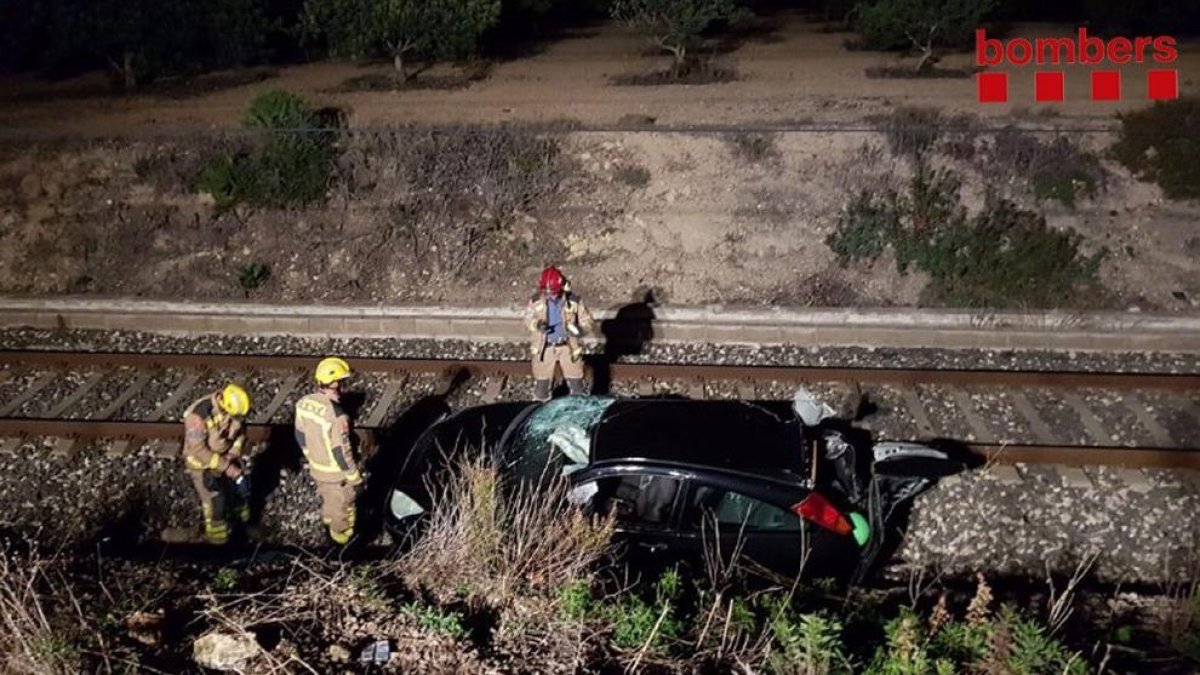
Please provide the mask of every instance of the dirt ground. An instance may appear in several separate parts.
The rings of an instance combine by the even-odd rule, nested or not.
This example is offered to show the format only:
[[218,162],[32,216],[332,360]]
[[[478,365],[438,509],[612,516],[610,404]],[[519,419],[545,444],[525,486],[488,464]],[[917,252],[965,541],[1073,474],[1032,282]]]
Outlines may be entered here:
[[[605,25],[575,31],[545,45],[535,55],[496,64],[488,78],[458,91],[332,93],[349,78],[390,72],[387,64],[326,63],[283,68],[264,80],[217,73],[208,79],[252,82],[194,97],[168,96],[77,98],[107,86],[100,75],[49,86],[24,80],[5,82],[0,95],[0,125],[6,128],[125,134],[136,128],[208,127],[236,125],[249,101],[259,92],[279,86],[350,111],[350,124],[360,127],[406,123],[486,123],[575,119],[590,126],[618,124],[625,115],[653,116],[659,125],[823,122],[849,122],[898,106],[935,104],[948,112],[1004,116],[1033,108],[1033,68],[1010,68],[1010,103],[981,106],[977,101],[974,79],[873,79],[866,75],[867,68],[911,66],[916,59],[883,53],[847,50],[843,44],[855,34],[828,31],[827,24],[810,22],[804,15],[786,13],[771,17],[766,30],[719,56],[719,63],[736,71],[738,81],[700,86],[610,86],[610,77],[665,68],[670,58],[655,53],[642,38],[619,26]],[[1103,104],[1088,100],[1089,66],[1066,66],[1065,102],[1052,107],[1059,115],[1077,119],[1101,119],[1145,104],[1145,65],[1123,65],[1125,100]],[[1195,94],[1200,83],[1200,45],[1184,44],[1177,64],[1182,95]],[[1071,26],[1032,24],[1017,26],[1011,36],[1031,37],[1070,34]],[[950,69],[972,66],[973,53],[947,55],[939,66]]]
[[[914,62],[895,55],[845,50],[848,34],[830,33],[798,16],[785,16],[775,31],[718,57],[740,75],[736,82],[699,86],[618,87],[607,84],[611,76],[662,67],[637,37],[613,26],[597,27],[548,44],[537,55],[497,64],[487,79],[455,91],[330,93],[348,78],[387,71],[387,65],[315,64],[240,79],[252,82],[185,99],[169,95],[78,97],[96,85],[96,77],[47,86],[12,82],[0,118],[14,140],[0,149],[0,292],[18,294],[86,293],[174,298],[248,298],[273,301],[487,304],[523,301],[543,263],[562,263],[586,298],[598,305],[619,305],[653,288],[660,303],[812,306],[909,306],[921,304],[922,275],[896,273],[889,259],[841,270],[824,242],[849,197],[860,190],[903,186],[910,163],[890,151],[883,133],[821,129],[820,123],[857,124],[902,105],[936,105],[945,112],[992,116],[988,124],[1111,125],[1113,111],[1143,104],[1137,95],[1115,105],[1087,101],[1085,69],[1067,74],[1067,100],[1056,116],[1032,115],[1032,74],[1013,73],[1012,104],[983,107],[976,103],[973,79],[870,79],[864,73],[870,67]],[[574,177],[504,230],[491,235],[477,261],[454,274],[426,263],[403,242],[379,234],[394,227],[400,185],[352,195],[335,186],[325,206],[297,211],[240,209],[222,215],[175,176],[144,175],[149,159],[194,164],[212,144],[214,128],[236,126],[248,101],[258,92],[280,86],[347,110],[352,129],[407,123],[579,121],[588,126],[630,124],[630,115],[656,118],[653,126],[631,130],[557,134]],[[1072,209],[1010,189],[1015,199],[1044,212],[1052,226],[1081,232],[1087,252],[1108,248],[1100,276],[1110,292],[1104,307],[1186,313],[1200,307],[1200,204],[1166,201],[1156,186],[1138,181],[1107,159],[1105,190]],[[654,127],[693,124],[756,124],[817,124],[813,128],[771,135],[762,158],[739,155],[737,132],[676,133]],[[18,129],[98,135],[154,132],[159,140],[32,141]],[[942,157],[964,175],[967,206],[978,209],[985,186],[996,186],[987,169]],[[1200,50],[1189,44],[1178,62],[1183,93],[1194,92],[1200,73]],[[267,264],[272,276],[260,287],[244,290],[237,277],[251,263]],[[1075,136],[1100,154],[1116,139],[1111,132]],[[1064,27],[1024,26],[1017,33],[1030,36],[1063,32]],[[1139,92],[1144,75],[1131,67],[1125,90]],[[941,67],[967,66],[972,55],[948,55]],[[207,131],[182,137],[182,129]]]

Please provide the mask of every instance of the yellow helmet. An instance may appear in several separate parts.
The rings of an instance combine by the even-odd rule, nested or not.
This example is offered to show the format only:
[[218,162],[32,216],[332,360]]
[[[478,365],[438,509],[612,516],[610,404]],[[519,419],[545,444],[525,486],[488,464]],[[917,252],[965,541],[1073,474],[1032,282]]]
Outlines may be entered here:
[[351,376],[351,369],[348,363],[343,359],[336,357],[330,357],[322,360],[317,366],[315,372],[315,378],[318,383],[322,385],[328,385],[347,378]]
[[226,386],[219,395],[218,402],[221,409],[226,413],[232,416],[238,417],[245,416],[249,411],[251,407],[251,401],[249,396],[245,389],[238,385],[230,383]]

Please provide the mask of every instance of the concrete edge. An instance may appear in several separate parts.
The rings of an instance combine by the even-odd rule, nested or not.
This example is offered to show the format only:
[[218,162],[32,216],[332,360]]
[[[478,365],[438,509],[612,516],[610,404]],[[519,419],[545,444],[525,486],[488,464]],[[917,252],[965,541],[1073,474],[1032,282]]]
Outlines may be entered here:
[[[1019,312],[978,312],[965,310],[863,309],[755,310],[714,306],[654,308],[653,339],[665,343],[707,342],[729,344],[802,344],[888,348],[1004,349],[1112,352],[1116,351],[1200,353],[1200,317],[1120,313]],[[413,339],[457,339],[475,341],[512,341],[525,339],[521,306],[487,307],[442,307],[283,305],[237,303],[168,302],[151,300],[72,298],[0,298],[0,328],[63,328],[143,331],[168,334],[222,333],[234,335],[328,337],[389,337]],[[597,319],[612,320],[617,316],[616,308],[595,311]]]

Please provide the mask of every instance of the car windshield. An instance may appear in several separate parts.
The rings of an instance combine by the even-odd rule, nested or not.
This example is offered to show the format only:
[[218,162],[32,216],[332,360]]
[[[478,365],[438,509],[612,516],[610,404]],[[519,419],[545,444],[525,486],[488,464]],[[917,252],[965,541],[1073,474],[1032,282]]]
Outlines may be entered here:
[[605,411],[616,400],[609,397],[570,396],[548,402],[534,410],[512,434],[505,447],[506,472],[523,480],[539,480],[544,476],[571,472],[586,465],[590,461],[591,441],[595,427]]

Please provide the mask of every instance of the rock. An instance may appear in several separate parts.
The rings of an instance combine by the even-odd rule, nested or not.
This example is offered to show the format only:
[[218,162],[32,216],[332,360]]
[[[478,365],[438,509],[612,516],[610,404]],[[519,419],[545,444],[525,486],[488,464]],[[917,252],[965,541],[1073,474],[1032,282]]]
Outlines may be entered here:
[[207,634],[196,640],[193,646],[193,660],[202,667],[223,671],[244,670],[248,662],[258,655],[261,650],[254,636],[246,633],[230,633],[215,631]]
[[328,647],[328,655],[331,661],[338,663],[345,663],[349,661],[351,657],[351,652],[346,648],[340,645],[335,644]]
[[161,639],[164,617],[162,609],[154,612],[137,611],[124,618],[124,626],[130,638],[147,646],[157,646]]
[[36,174],[31,173],[24,176],[20,182],[20,189],[23,196],[28,200],[32,200],[38,198],[42,192],[42,184]]
[[619,126],[649,126],[654,125],[656,121],[656,117],[646,115],[632,114],[626,114],[619,118],[618,123]]

